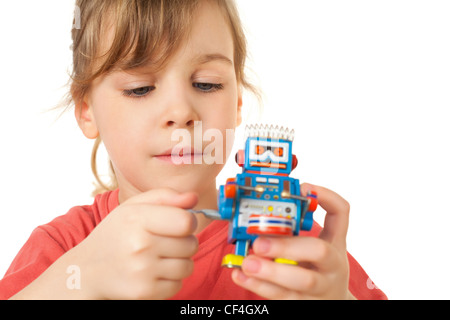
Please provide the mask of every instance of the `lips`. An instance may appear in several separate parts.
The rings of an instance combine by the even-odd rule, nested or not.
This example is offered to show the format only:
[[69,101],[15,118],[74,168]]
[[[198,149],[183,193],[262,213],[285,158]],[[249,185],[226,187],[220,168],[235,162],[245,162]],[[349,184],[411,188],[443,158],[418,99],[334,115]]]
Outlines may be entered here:
[[179,148],[181,147],[177,147],[168,150],[155,157],[172,157],[170,156],[179,157],[186,157],[196,155],[203,155],[203,152],[191,147],[185,147]]
[[203,152],[191,147],[177,147],[166,151],[160,154],[155,156],[155,158],[162,161],[167,163],[176,165],[189,164],[201,164],[202,162]]

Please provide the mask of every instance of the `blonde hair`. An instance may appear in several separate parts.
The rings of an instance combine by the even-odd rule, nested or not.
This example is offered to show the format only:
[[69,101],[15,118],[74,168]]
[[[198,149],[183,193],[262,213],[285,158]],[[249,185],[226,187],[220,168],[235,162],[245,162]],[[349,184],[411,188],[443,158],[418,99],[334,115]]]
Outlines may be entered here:
[[[200,1],[215,1],[222,10],[231,30],[234,43],[234,54],[235,70],[238,83],[244,88],[258,95],[258,90],[246,80],[245,67],[247,56],[247,46],[246,39],[238,12],[234,0],[81,0],[76,0],[77,13],[76,22],[80,28],[72,29],[73,49],[73,67],[70,84],[70,94],[66,102],[66,106],[79,103],[88,93],[92,82],[97,78],[115,69],[127,70],[150,64],[156,71],[162,69],[169,59],[176,51],[188,34],[195,11]],[[111,162],[111,182],[107,185],[101,180],[97,171],[97,154],[101,141],[98,137],[92,150],[91,165],[97,184],[93,195],[118,188]],[[109,27],[113,27],[115,33],[110,48],[102,53],[102,39]]]

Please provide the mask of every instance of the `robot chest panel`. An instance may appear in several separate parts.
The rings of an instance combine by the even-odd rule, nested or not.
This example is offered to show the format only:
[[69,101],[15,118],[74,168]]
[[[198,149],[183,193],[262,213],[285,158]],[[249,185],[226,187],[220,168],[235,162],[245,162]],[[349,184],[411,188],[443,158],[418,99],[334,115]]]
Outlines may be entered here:
[[239,220],[238,226],[243,227],[247,227],[251,216],[257,216],[264,215],[278,217],[282,217],[286,218],[295,219],[297,212],[297,206],[294,202],[277,201],[273,201],[263,200],[251,198],[241,198],[240,204],[238,209],[239,215],[238,214]]

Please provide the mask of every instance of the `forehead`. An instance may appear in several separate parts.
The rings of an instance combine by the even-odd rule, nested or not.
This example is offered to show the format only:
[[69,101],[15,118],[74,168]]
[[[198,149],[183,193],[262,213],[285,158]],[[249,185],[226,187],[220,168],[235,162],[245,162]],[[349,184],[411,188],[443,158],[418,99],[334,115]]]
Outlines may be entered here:
[[[191,16],[187,15],[181,15],[171,19],[175,21],[162,21],[161,27],[167,30],[152,31],[151,28],[135,27],[137,34],[132,37],[133,29],[127,33],[116,30],[121,27],[110,17],[105,24],[100,49],[100,56],[103,63],[108,60],[109,68],[106,72],[116,70],[130,70],[142,67],[151,68],[155,71],[161,70],[171,59],[182,56],[193,62],[205,63],[209,60],[228,60],[234,66],[234,43],[230,24],[225,11],[216,1],[207,1],[203,0],[198,2]],[[118,41],[122,41],[123,50],[119,45]],[[123,41],[128,37],[130,41]]]
[[199,52],[217,52],[228,57],[233,61],[234,47],[230,24],[229,23],[222,8],[214,1],[200,1],[198,12],[196,11],[192,28],[186,43],[187,50],[192,52],[195,55],[200,55]]

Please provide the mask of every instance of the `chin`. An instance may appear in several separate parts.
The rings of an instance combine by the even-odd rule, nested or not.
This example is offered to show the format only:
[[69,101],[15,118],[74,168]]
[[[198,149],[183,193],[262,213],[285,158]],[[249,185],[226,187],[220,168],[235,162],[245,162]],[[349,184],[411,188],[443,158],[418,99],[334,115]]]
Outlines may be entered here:
[[220,172],[223,166],[221,165],[214,165],[205,167],[204,165],[196,165],[194,166],[186,167],[181,170],[174,170],[179,172],[159,173],[157,179],[150,178],[152,188],[169,188],[181,192],[194,192],[201,194],[206,190],[212,186],[215,188],[216,182],[216,177]]

